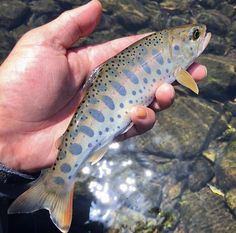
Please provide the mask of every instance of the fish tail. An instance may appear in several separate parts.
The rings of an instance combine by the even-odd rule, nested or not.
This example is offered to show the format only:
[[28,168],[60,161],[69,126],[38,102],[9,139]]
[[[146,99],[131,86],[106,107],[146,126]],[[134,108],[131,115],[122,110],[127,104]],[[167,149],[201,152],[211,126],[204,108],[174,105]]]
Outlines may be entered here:
[[73,197],[74,187],[68,192],[58,193],[55,191],[46,189],[44,180],[40,177],[32,187],[26,191],[15,200],[11,205],[8,210],[8,214],[25,213],[31,213],[41,209],[48,209],[50,214],[50,218],[59,230],[64,233],[68,233],[71,223],[72,217]]

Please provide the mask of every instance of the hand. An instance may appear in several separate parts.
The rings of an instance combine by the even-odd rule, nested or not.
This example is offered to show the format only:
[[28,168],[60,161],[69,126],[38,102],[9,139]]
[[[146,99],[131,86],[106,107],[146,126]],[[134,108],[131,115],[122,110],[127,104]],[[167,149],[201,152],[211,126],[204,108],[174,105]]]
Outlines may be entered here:
[[[100,64],[137,40],[143,37],[144,35],[133,36],[119,39],[98,45],[74,49],[69,48],[80,38],[87,36],[93,31],[101,16],[101,5],[98,0],[94,0],[88,4],[73,10],[65,12],[53,21],[47,24],[27,32],[18,42],[0,68],[0,161],[9,167],[23,171],[35,171],[49,166],[55,161],[57,154],[57,149],[56,142],[65,131],[81,98],[80,93],[81,87],[89,73]],[[132,110],[131,118],[135,125],[125,135],[122,139],[142,133],[150,129],[155,122],[155,115],[154,111],[166,108],[172,103],[174,96],[174,89],[171,85],[163,84],[156,92],[156,99],[150,108],[140,106]],[[200,65],[195,64],[191,67],[190,71],[196,80],[203,78],[206,74],[206,69]]]

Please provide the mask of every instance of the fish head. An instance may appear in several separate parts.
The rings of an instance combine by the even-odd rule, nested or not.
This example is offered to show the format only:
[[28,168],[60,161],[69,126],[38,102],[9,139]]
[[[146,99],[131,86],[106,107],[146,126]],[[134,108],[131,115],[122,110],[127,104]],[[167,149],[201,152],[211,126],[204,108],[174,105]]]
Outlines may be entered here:
[[196,58],[202,53],[208,44],[210,40],[211,37],[211,33],[207,33],[207,29],[205,25],[185,25],[187,26],[183,26],[172,29],[170,35],[169,34],[170,48],[172,57],[176,62],[181,67],[185,69],[190,65],[191,65]]

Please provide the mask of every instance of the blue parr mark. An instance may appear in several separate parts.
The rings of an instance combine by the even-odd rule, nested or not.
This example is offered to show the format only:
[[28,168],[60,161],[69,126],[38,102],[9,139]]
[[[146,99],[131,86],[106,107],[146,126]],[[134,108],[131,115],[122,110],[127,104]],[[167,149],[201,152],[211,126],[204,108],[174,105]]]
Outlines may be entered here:
[[125,96],[126,95],[126,91],[125,87],[118,82],[116,81],[112,81],[111,84],[114,89],[122,96]]
[[59,176],[53,178],[55,179],[53,180],[55,184],[60,185],[64,185],[65,182],[63,178]]
[[124,108],[124,104],[122,103],[120,103],[120,108]]
[[64,152],[65,151],[60,151],[59,156],[59,158],[60,160],[65,159],[66,155]]
[[70,145],[69,148],[69,152],[74,155],[78,155],[82,152],[82,148],[80,144],[74,143]]
[[117,70],[113,69],[109,69],[111,70],[108,70],[108,74],[112,76],[118,76],[118,74]]
[[161,70],[159,68],[157,71],[158,76],[159,75],[161,75]]
[[63,163],[60,168],[61,172],[65,173],[69,173],[71,170],[71,166],[67,163]]
[[80,118],[78,118],[82,121],[86,120],[87,118],[85,114],[80,115]]
[[135,75],[137,74],[135,74],[129,70],[124,69],[123,72],[130,81],[134,84],[138,84],[139,82],[138,77]]
[[110,121],[113,122],[114,122],[114,118],[112,117],[110,117]]
[[152,50],[152,54],[156,61],[161,65],[165,64],[164,63],[164,60],[161,54],[158,50],[154,49]]
[[94,136],[94,132],[90,127],[83,125],[79,127],[79,131],[85,134],[90,137],[93,137]]
[[105,85],[106,84],[100,83],[97,88],[99,91],[105,92],[107,89]]
[[102,100],[107,107],[111,110],[114,110],[115,108],[114,102],[113,102],[112,98],[111,98],[108,96],[104,96],[103,95]]
[[142,68],[146,73],[151,74],[151,69],[149,65],[147,63],[142,57],[141,59],[140,57],[139,62]]
[[90,100],[90,103],[94,104],[98,103],[98,102],[97,98],[93,97],[92,97],[88,100]]
[[148,79],[146,78],[143,79],[143,80],[146,85],[148,83]]
[[89,109],[89,112],[93,118],[99,122],[104,122],[105,119],[103,114],[101,114],[103,113],[95,109]]
[[147,47],[141,46],[138,48],[139,53],[144,54],[142,55],[146,55],[148,52],[146,48]]
[[180,49],[179,45],[174,45],[174,50],[177,51]]

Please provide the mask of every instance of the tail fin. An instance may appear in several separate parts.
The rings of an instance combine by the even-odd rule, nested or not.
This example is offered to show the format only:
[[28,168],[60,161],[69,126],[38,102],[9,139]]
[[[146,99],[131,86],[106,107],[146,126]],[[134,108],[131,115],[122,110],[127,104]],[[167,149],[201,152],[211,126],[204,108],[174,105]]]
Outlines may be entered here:
[[29,189],[17,198],[8,209],[8,214],[23,213],[30,213],[36,211],[40,209],[48,209],[50,213],[50,217],[53,222],[60,231],[64,233],[68,232],[71,224],[72,216],[73,197],[74,187],[70,192],[61,194],[53,190],[46,190],[44,183],[42,178],[38,178],[40,179]]

